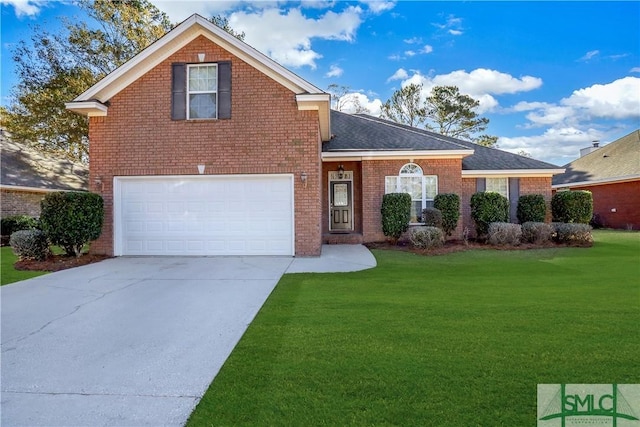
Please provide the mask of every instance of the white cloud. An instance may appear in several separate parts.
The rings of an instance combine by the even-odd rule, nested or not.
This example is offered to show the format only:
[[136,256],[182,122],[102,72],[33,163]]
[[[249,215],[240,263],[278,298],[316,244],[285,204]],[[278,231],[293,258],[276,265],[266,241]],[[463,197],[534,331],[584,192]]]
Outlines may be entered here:
[[383,12],[393,9],[396,5],[396,1],[378,0],[361,0],[361,3],[366,4],[371,11],[376,14],[380,14]]
[[407,44],[421,44],[422,42],[422,38],[418,37],[413,37],[409,39],[404,39],[403,42]]
[[452,35],[457,36],[461,35],[464,33],[460,30],[457,30],[451,29],[447,31],[449,32],[448,33]]
[[[229,17],[230,24],[236,31],[245,32],[245,41],[249,44],[272,58],[284,66],[298,67],[305,66],[316,67],[315,61],[323,56],[311,48],[311,40],[315,38],[353,42],[356,31],[362,21],[361,17],[362,11],[359,7],[350,6],[340,13],[329,11],[319,18],[315,19],[304,16],[300,8],[296,8],[285,11],[275,8],[271,8],[253,12],[241,11],[232,13]],[[279,31],[272,31],[275,27]]]
[[409,50],[404,52],[405,56],[409,57],[413,57],[414,56],[418,54],[416,52],[412,50]]
[[441,30],[451,35],[458,36],[463,34],[462,19],[454,16],[455,15],[449,15],[446,19],[444,23],[432,23],[432,25]]
[[593,51],[588,51],[584,56],[579,59],[581,61],[587,61],[600,54],[600,51],[598,50],[591,50]]
[[34,17],[39,14],[43,3],[38,1],[32,0],[2,0],[0,3],[4,6],[13,6],[15,14],[18,18],[27,17]]
[[432,52],[433,52],[433,47],[430,45],[425,45],[421,51],[419,52],[424,54],[428,54]]
[[634,67],[630,69],[630,72],[635,73],[640,73],[640,67]]
[[226,15],[225,12],[231,10],[242,3],[239,1],[208,1],[186,0],[182,1],[168,0],[150,0],[156,7],[167,14],[172,22],[181,22],[190,16],[195,13],[199,14],[205,17],[209,17],[215,15]]
[[510,94],[529,91],[542,86],[542,79],[530,76],[514,77],[508,74],[493,70],[479,68],[470,72],[459,70],[446,74],[427,76],[417,73],[409,78],[403,78],[402,87],[412,83],[423,85],[423,97],[427,97],[434,86],[457,86],[462,94],[468,95],[479,101],[478,114],[493,110],[498,106],[498,102],[493,95]]
[[352,92],[354,93],[349,93],[340,98],[340,101],[342,105],[341,111],[350,114],[355,113],[355,106],[358,105],[367,109],[366,115],[367,114],[378,117],[381,113],[382,101],[377,98],[371,99],[365,94],[358,92]]
[[344,70],[336,65],[331,65],[329,70],[325,75],[325,77],[329,78],[334,77],[341,77],[344,72]]
[[563,165],[575,159],[579,156],[579,150],[590,145],[592,141],[606,139],[606,134],[596,129],[588,128],[582,130],[575,127],[559,127],[557,128],[550,128],[540,135],[528,136],[509,138],[503,137],[499,138],[498,143],[500,149],[514,153],[523,150],[530,153],[534,158],[552,163],[558,165]]
[[407,71],[402,68],[400,68],[391,76],[387,79],[387,83],[391,81],[407,79],[409,77]]
[[594,117],[620,119],[633,118],[640,118],[640,78],[634,77],[626,77],[607,84],[596,84],[590,87],[581,89],[574,91],[570,97],[561,100],[562,104],[581,111],[588,116]]

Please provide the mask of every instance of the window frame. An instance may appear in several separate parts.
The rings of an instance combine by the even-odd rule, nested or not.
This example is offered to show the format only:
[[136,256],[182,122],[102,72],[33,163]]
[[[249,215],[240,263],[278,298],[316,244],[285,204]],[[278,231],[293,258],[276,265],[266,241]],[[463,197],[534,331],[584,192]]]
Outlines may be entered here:
[[[385,194],[393,192],[404,193],[410,194],[412,198],[412,209],[414,202],[421,202],[421,211],[416,213],[416,219],[422,216],[422,212],[427,206],[427,202],[433,202],[435,197],[438,193],[438,175],[424,175],[423,170],[420,166],[414,163],[407,163],[400,168],[398,175],[385,176]],[[403,191],[403,178],[419,178],[421,187],[421,199],[414,198],[413,194]],[[428,190],[432,186],[433,197],[429,197]],[[410,222],[411,225],[420,224],[420,222]],[[393,191],[389,191],[391,186]],[[394,181],[393,185],[391,181]]]
[[[186,120],[217,120],[219,115],[219,70],[218,63],[200,63],[196,64],[187,64],[186,71]],[[215,112],[214,117],[191,117],[190,98],[191,95],[197,95],[200,94],[215,94]],[[214,68],[215,82],[215,90],[195,91],[190,90],[190,78],[191,70],[197,68]]]

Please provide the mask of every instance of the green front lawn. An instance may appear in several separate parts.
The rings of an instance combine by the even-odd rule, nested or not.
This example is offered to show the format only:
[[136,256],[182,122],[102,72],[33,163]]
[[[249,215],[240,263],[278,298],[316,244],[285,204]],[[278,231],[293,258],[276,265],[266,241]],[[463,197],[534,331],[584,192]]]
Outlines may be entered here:
[[522,251],[472,251],[442,256],[425,257],[397,251],[374,251],[379,267],[369,271],[341,274],[292,274],[284,276],[191,416],[188,426],[225,425],[290,425],[295,426],[342,425],[515,426],[535,425],[537,383],[640,383],[638,364],[640,312],[640,233],[596,231],[594,248],[564,248]]
[[0,285],[3,285],[19,281],[46,274],[48,272],[34,271],[19,271],[14,268],[14,264],[18,258],[13,253],[11,247],[7,246],[5,247],[0,247]]

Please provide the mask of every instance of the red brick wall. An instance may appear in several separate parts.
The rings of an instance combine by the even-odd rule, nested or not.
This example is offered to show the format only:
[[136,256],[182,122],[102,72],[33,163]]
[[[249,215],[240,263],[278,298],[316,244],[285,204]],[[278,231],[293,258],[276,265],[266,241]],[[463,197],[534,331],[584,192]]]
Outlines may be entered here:
[[[409,163],[409,159],[406,160],[366,160],[362,162],[362,186],[363,208],[362,216],[363,226],[363,240],[366,242],[381,241],[386,239],[382,231],[380,210],[385,189],[385,176],[397,176],[403,164]],[[432,160],[416,160],[415,163],[422,167],[424,175],[438,175],[438,193],[461,193],[462,182],[461,171],[462,167],[460,159],[434,159]],[[458,228],[456,235],[460,233]]]
[[[94,117],[90,119],[90,170],[92,189],[104,196],[106,216],[102,235],[92,246],[93,252],[113,254],[113,176],[165,175],[196,175],[198,163],[206,166],[206,174],[254,174],[293,173],[295,177],[295,255],[319,255],[321,242],[321,174],[319,129],[317,111],[298,111],[294,93],[218,46],[201,36],[196,39],[133,83],[111,99],[107,117]],[[232,119],[226,120],[171,121],[171,63],[176,62],[197,62],[197,53],[205,53],[207,62],[232,61]],[[305,171],[308,176],[306,188],[301,185],[300,174]],[[103,182],[101,191],[93,187],[98,176]]]
[[[592,192],[594,204],[594,214],[598,215],[601,222],[606,228],[627,229],[640,230],[640,180],[634,181],[573,188],[571,190],[586,190]],[[615,212],[610,211],[615,208]]]
[[13,190],[2,189],[0,201],[0,217],[3,218],[15,215],[27,215],[35,217],[39,217],[41,212],[40,203],[46,193],[36,192],[17,191]]

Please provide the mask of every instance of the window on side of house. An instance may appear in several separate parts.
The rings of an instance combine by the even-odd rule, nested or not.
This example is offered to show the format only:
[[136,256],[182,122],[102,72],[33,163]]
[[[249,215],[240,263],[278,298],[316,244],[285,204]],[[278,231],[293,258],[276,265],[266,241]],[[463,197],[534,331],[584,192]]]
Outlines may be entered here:
[[217,118],[218,71],[216,64],[207,64],[203,65],[188,65],[187,70],[187,119],[213,119]]
[[411,216],[410,223],[420,223],[422,220],[422,210],[428,207],[432,207],[434,198],[438,193],[438,188],[437,175],[425,176],[422,169],[419,165],[412,163],[407,163],[400,170],[398,176],[389,176],[385,177],[385,193],[408,193],[412,197]]
[[486,178],[486,185],[485,192],[495,192],[500,194],[509,199],[509,178]]

